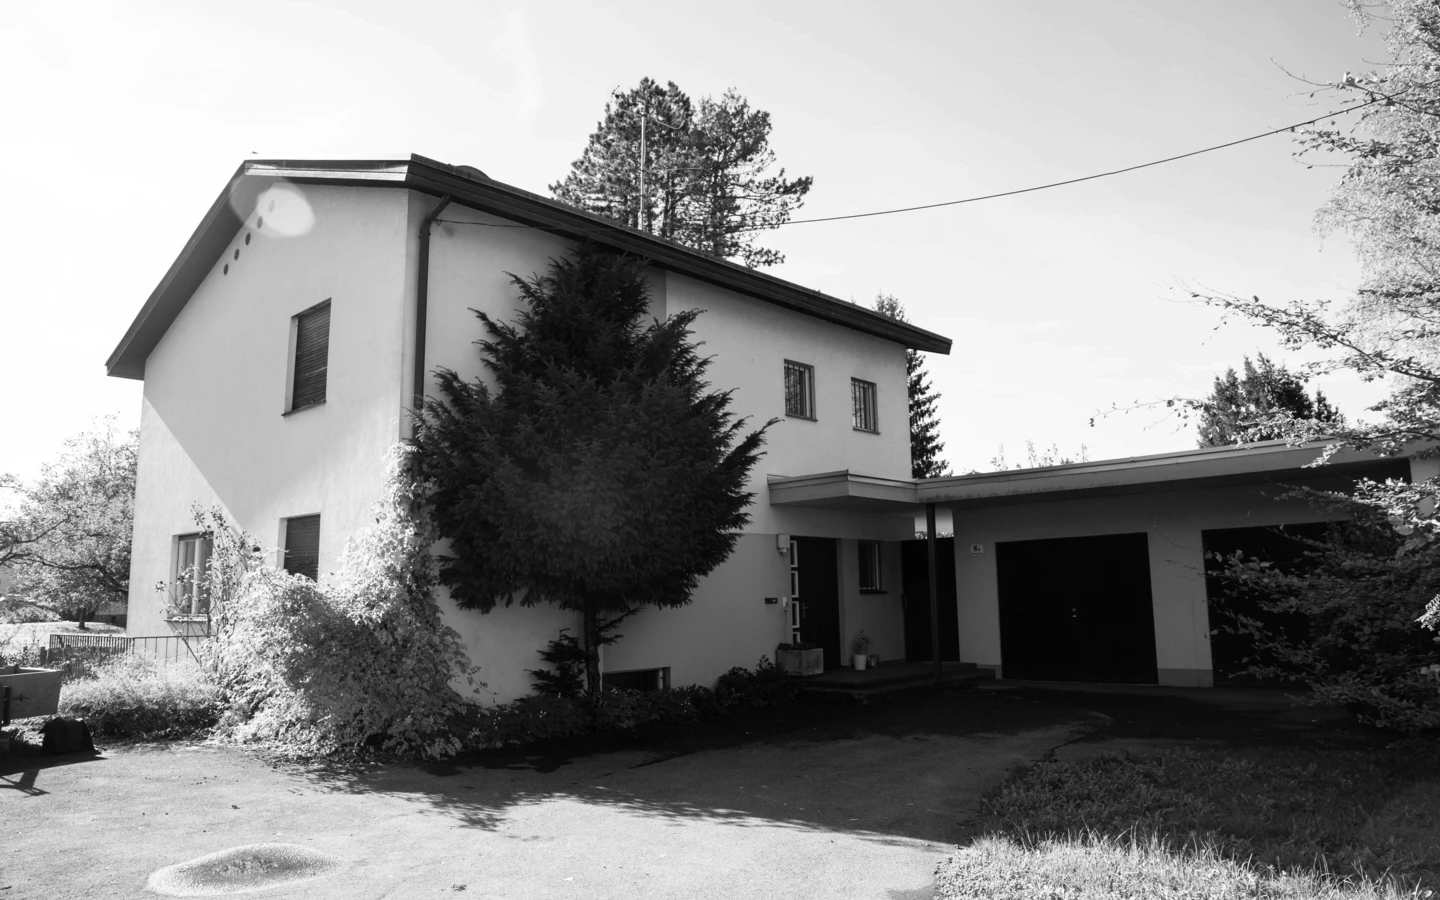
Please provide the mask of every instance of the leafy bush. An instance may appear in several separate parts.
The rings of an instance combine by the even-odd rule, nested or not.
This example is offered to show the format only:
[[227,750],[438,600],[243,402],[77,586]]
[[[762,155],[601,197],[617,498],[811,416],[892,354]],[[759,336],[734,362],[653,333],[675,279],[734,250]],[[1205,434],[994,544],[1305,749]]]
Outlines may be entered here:
[[16,597],[0,597],[0,624],[20,624],[58,621],[61,617],[54,611],[22,598]]
[[207,732],[218,722],[223,706],[219,690],[199,665],[190,660],[161,663],[148,656],[129,654],[110,661],[95,669],[93,675],[66,684],[60,696],[60,715],[86,720],[95,736],[134,738],[191,737]]
[[[1411,732],[1440,727],[1440,658],[1433,623],[1415,616],[1440,594],[1440,543],[1410,525],[1403,513],[1385,500],[1393,487],[1362,482],[1354,498],[1306,491],[1303,495],[1351,519],[1333,524],[1323,540],[1307,541],[1303,566],[1285,567],[1238,555],[1224,561],[1225,594],[1217,605],[1228,628],[1252,638],[1257,652],[1243,672],[1264,679],[1298,679],[1313,691],[1304,702],[1348,706],[1362,720],[1382,727]],[[1302,620],[1306,627],[1281,630],[1226,608],[1225,598],[1249,592],[1270,618]]]
[[213,657],[229,705],[223,732],[236,740],[261,742],[278,751],[302,755],[356,755],[371,747],[405,755],[443,757],[461,747],[450,727],[467,705],[449,683],[456,675],[472,674],[457,632],[443,624],[433,595],[436,579],[430,549],[437,537],[425,510],[426,487],[410,475],[410,451],[402,447],[393,452],[385,492],[374,510],[376,524],[350,539],[337,570],[317,583],[306,577],[243,562],[254,541],[223,528],[215,528],[217,559],[223,552],[247,569],[237,581],[231,572],[212,571],[209,576],[236,584],[233,599],[220,605],[218,636]]
[[714,690],[699,686],[643,691],[606,688],[593,703],[580,692],[567,696],[544,692],[491,708],[472,708],[456,719],[454,732],[465,735],[465,744],[474,747],[494,747],[628,730],[655,724],[676,724],[715,718],[735,710],[760,708],[794,702],[799,690],[764,656],[753,672],[737,666],[720,677]]

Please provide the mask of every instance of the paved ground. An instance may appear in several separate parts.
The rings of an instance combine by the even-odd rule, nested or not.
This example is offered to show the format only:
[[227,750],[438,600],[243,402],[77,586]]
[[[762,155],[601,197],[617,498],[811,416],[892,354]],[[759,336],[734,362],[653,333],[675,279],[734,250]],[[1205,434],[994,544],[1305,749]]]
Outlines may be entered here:
[[399,766],[330,773],[275,766],[235,750],[193,745],[115,748],[96,756],[0,760],[0,898],[143,897],[152,870],[241,844],[294,842],[343,858],[338,875],[245,896],[339,898],[423,897],[444,894],[489,898],[929,898],[933,868],[961,838],[980,797],[1015,767],[1066,745],[1113,746],[1115,741],[1248,740],[1311,731],[1310,715],[1287,713],[1272,698],[1212,707],[1183,695],[1067,692],[1007,686],[994,689],[939,692],[865,706],[808,704],[650,736],[612,747],[560,746],[522,756],[491,754],[442,766]]

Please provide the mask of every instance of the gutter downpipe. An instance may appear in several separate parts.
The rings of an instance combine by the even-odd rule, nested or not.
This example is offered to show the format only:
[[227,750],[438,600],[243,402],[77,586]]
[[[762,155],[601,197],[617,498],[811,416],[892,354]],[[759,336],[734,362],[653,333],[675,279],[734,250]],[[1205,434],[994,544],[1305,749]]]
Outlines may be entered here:
[[415,340],[413,358],[412,438],[414,433],[413,423],[418,420],[423,409],[425,390],[425,357],[428,305],[428,285],[431,229],[438,217],[451,202],[451,195],[444,195],[420,223],[419,230],[418,265],[416,292]]
[[932,670],[932,679],[937,682],[941,679],[943,666],[941,661],[938,622],[938,602],[936,554],[936,504],[932,502],[926,504],[927,538],[928,587],[931,636]]

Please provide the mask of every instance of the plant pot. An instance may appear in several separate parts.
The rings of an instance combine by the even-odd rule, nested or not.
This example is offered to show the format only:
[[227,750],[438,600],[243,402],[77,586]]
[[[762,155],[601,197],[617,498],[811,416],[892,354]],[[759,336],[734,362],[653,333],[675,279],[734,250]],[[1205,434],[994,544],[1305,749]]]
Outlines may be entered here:
[[[0,723],[8,723],[9,720],[57,714],[61,685],[61,671],[56,669],[22,668],[18,666],[0,667],[0,704],[9,708],[0,708]],[[8,687],[8,705],[5,697]]]
[[779,668],[787,674],[805,677],[822,674],[824,670],[824,650],[819,648],[801,650],[777,648],[776,657]]
[[862,671],[867,668],[868,658],[866,654],[861,653],[857,653],[852,656],[853,668],[857,671]]

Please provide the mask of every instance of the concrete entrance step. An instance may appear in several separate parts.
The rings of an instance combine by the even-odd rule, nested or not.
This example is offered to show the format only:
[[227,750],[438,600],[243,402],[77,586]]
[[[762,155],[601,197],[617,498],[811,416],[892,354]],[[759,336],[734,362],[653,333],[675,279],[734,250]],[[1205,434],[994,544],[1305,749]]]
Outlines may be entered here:
[[859,671],[851,669],[838,669],[805,679],[801,686],[804,692],[819,695],[846,696],[862,702],[871,698],[904,692],[963,686],[994,681],[994,672],[989,669],[979,669],[972,663],[945,662],[938,680],[935,676],[930,662],[882,663],[878,668]]

